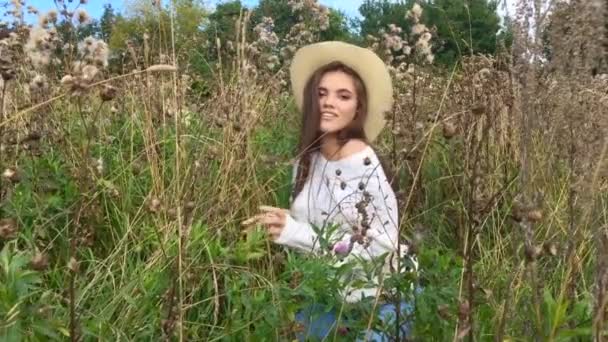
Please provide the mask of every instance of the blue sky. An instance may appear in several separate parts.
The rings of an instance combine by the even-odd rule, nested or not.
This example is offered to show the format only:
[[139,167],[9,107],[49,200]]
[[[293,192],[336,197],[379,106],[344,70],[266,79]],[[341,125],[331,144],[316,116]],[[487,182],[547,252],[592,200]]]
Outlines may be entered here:
[[[349,16],[358,16],[358,9],[363,0],[319,0],[323,4],[341,10]],[[127,1],[123,0],[89,0],[87,5],[85,7],[91,16],[98,19],[103,11],[103,6],[108,3],[109,3],[120,12],[123,8],[123,4]],[[47,11],[55,7],[52,0],[26,0],[28,5],[33,5],[41,11]],[[242,0],[242,3],[246,6],[250,7],[255,6],[258,2],[258,0]],[[215,0],[207,0],[206,3],[211,7],[221,1]],[[516,0],[506,0],[510,8],[510,12],[512,13],[513,4]],[[142,0],[145,1],[152,1],[150,0]],[[165,3],[168,0],[164,0]],[[77,2],[78,0],[73,1]]]
[[[320,0],[322,4],[341,9],[349,16],[357,15],[359,6],[364,0]],[[108,3],[109,3],[115,8],[119,10],[123,8],[124,0],[89,0],[88,4],[85,7],[91,16],[98,18],[100,17],[103,10],[103,6]],[[54,4],[52,0],[26,0],[28,5],[32,5],[42,11],[47,11],[50,9],[55,8]],[[242,0],[241,2],[248,7],[254,7],[258,2],[258,0]],[[207,0],[206,2],[210,8],[221,1]]]

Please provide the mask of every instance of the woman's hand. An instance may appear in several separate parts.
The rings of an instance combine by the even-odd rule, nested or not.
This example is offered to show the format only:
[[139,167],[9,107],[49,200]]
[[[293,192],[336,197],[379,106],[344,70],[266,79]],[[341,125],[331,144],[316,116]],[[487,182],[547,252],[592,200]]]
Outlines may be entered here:
[[258,223],[262,225],[266,228],[268,233],[273,241],[277,239],[280,235],[284,228],[286,223],[286,215],[289,214],[289,210],[269,206],[259,206],[261,213],[254,216],[242,222],[242,225],[249,226]]

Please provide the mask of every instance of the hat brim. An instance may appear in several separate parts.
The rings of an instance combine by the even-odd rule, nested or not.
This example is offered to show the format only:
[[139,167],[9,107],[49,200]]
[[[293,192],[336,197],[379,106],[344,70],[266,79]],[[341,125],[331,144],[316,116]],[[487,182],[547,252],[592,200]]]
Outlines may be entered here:
[[382,130],[385,124],[384,114],[392,108],[393,102],[393,91],[391,78],[385,63],[371,50],[347,43],[336,41],[326,41],[305,46],[299,49],[294,56],[290,69],[291,84],[296,103],[299,109],[303,110],[304,90],[306,85],[313,73],[321,67],[335,61],[341,62],[358,73],[366,87],[368,99],[368,115],[364,127],[365,132],[369,141],[375,140]]

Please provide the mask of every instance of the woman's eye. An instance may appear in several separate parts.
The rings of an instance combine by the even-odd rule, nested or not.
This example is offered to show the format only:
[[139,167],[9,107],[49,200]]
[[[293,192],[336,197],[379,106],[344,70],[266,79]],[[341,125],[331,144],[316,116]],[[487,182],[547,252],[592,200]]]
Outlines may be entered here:
[[350,96],[341,96],[341,99],[344,100],[349,100],[350,98]]

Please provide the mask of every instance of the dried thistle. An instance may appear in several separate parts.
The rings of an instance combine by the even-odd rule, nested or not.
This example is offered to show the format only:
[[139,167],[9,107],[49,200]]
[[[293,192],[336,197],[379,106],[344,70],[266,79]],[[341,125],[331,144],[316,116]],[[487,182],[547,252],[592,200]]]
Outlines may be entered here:
[[2,173],[2,177],[7,180],[13,183],[15,183],[19,182],[21,178],[17,170],[13,168],[8,168]]
[[71,257],[68,262],[67,266],[71,273],[76,273],[79,271],[80,265],[78,261],[73,257]]
[[17,233],[19,229],[18,225],[16,220],[12,218],[3,218],[5,219],[0,219],[0,239],[5,240],[9,240],[14,239],[17,237]]
[[37,252],[32,258],[30,262],[30,267],[35,270],[38,271],[43,271],[47,269],[49,265],[48,257],[45,253]]
[[116,97],[117,93],[117,89],[115,87],[105,84],[100,92],[100,97],[104,102],[111,101]]
[[86,10],[82,9],[79,9],[76,13],[76,20],[80,25],[84,25],[90,22],[90,17]]

